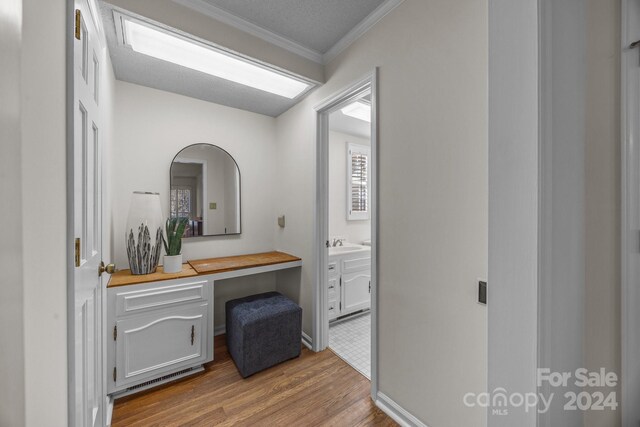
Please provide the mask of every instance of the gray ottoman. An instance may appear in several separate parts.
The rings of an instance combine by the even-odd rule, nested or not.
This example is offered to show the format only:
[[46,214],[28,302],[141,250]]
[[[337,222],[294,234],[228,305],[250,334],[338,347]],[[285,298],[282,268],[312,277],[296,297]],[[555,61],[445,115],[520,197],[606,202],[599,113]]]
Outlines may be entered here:
[[226,302],[226,337],[228,350],[241,375],[245,378],[255,373],[282,362],[299,356],[301,352],[301,333],[302,309],[295,303],[278,292],[270,292],[232,300]]

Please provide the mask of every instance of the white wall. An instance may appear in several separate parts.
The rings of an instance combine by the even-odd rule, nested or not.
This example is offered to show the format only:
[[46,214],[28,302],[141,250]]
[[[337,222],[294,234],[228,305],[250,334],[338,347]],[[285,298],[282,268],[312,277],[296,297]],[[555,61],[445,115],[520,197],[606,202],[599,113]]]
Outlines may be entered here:
[[[132,192],[137,190],[159,192],[165,217],[169,214],[169,170],[173,157],[186,146],[197,143],[211,143],[224,149],[236,160],[241,174],[241,198],[242,234],[234,236],[207,237],[183,240],[183,260],[188,260],[269,251],[274,249],[274,230],[277,225],[274,207],[276,159],[275,122],[273,118],[116,80],[115,89],[115,131],[114,152],[118,154],[113,164],[112,188],[113,202],[113,245],[114,257],[119,268],[128,268],[124,239],[126,220]],[[240,278],[226,281],[216,289],[215,326],[224,324],[224,302],[230,298],[275,289],[275,274],[265,274],[255,278]]]
[[0,270],[4,272],[0,281],[0,342],[5,343],[0,352],[0,376],[4,383],[0,390],[0,425],[9,427],[25,425],[25,414],[23,298],[22,186],[20,99],[20,72],[22,29],[22,2],[18,0],[0,2],[0,57],[2,61],[0,68],[0,147],[0,194],[3,200],[7,201],[7,208],[0,211],[0,223],[10,225],[4,227],[3,236],[4,243],[0,248]]
[[305,260],[300,291],[304,317],[304,330],[310,333],[313,284],[313,241],[314,237],[316,136],[314,106],[359,78],[375,66],[379,66],[380,138],[379,333],[379,386],[381,391],[429,426],[481,426],[485,424],[485,410],[465,408],[461,399],[466,392],[486,390],[486,308],[476,303],[478,278],[487,276],[487,1],[406,0],[327,66],[327,83],[290,110],[278,118],[278,183],[280,187],[276,206],[287,218],[287,227],[276,231],[277,247],[299,255]]
[[[591,370],[596,370],[602,367],[621,376],[620,295],[620,268],[621,262],[620,243],[620,110],[620,1],[588,0],[587,5],[586,93],[585,188],[585,223],[587,232],[585,238],[585,278],[586,282],[585,297],[586,314],[584,331],[585,367]],[[585,426],[620,426],[620,410],[608,411],[590,411],[585,414]]]
[[361,243],[365,240],[371,238],[371,220],[363,220],[351,221],[347,220],[347,187],[348,183],[347,172],[347,145],[351,143],[370,146],[370,139],[361,138],[330,130],[329,135],[329,236],[335,236],[346,237],[348,242]]

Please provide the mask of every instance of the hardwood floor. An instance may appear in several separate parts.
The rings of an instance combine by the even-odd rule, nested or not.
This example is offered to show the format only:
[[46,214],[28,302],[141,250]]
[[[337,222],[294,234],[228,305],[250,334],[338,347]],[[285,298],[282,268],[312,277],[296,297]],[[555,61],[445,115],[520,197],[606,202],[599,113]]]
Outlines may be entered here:
[[111,426],[340,426],[396,426],[397,424],[375,406],[370,398],[370,382],[328,349],[320,353],[315,353],[303,347],[301,356],[244,379],[239,374],[227,351],[224,335],[215,338],[215,360],[205,366],[205,372],[148,391],[116,400]]

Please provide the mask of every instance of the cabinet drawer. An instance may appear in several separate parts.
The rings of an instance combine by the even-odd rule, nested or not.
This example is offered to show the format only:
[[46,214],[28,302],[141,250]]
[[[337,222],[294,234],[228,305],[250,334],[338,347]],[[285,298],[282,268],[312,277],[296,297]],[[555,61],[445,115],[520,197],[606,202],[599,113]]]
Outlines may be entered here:
[[371,266],[371,259],[369,254],[367,257],[362,257],[350,259],[342,260],[342,271],[341,269],[342,274],[356,272],[366,270],[370,270]]
[[339,266],[337,261],[332,261],[328,262],[328,277],[331,277],[336,276],[339,272],[338,266],[339,268]]
[[166,285],[144,290],[123,291],[116,294],[116,316],[123,316],[153,309],[157,309],[175,305],[189,303],[206,302],[208,298],[207,287],[208,282],[205,280],[198,280],[189,282],[172,285]]
[[136,316],[117,322],[116,357],[116,365],[115,388],[129,386],[155,378],[167,373],[199,363],[205,362],[207,355],[207,347],[209,330],[208,323],[208,305],[204,303],[180,308],[173,308],[169,310],[158,310],[146,315]]
[[338,302],[334,300],[332,300],[328,302],[328,320],[332,320],[338,317],[339,311]]

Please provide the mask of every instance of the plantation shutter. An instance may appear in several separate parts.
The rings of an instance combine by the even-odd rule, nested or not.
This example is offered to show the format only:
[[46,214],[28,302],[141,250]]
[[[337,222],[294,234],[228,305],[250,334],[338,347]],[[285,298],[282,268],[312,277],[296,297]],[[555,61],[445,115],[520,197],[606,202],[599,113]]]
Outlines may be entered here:
[[349,220],[364,220],[369,219],[369,185],[370,167],[369,163],[370,157],[370,151],[369,147],[355,144],[348,144],[348,187],[347,191],[348,195],[348,209],[347,216]]

